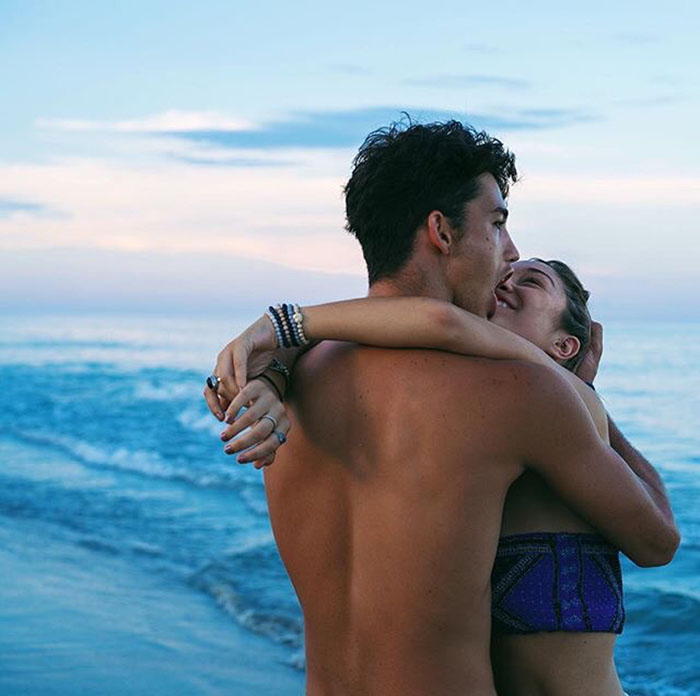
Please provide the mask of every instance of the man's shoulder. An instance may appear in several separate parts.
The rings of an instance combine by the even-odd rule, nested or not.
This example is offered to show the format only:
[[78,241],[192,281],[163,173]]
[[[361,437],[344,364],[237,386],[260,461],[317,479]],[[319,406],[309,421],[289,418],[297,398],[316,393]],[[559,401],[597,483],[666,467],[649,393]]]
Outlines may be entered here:
[[413,368],[412,385],[423,393],[444,397],[451,393],[454,404],[470,396],[482,401],[487,401],[505,417],[509,414],[517,420],[522,413],[536,412],[548,405],[556,402],[565,395],[577,397],[564,377],[546,366],[519,360],[501,360],[463,356],[437,351],[419,351],[417,355],[404,357],[400,370]]
[[299,377],[317,379],[330,374],[338,378],[345,372],[351,371],[356,376],[364,372],[382,383],[404,378],[415,389],[427,395],[438,392],[467,390],[471,392],[485,390],[494,398],[498,393],[509,399],[517,394],[537,391],[551,382],[562,381],[554,371],[546,367],[522,361],[498,360],[461,355],[444,351],[427,349],[399,349],[370,347],[347,342],[325,341],[308,352],[298,363]]
[[481,366],[481,369],[489,369],[490,364],[496,361],[460,355],[439,350],[415,348],[395,348],[377,347],[339,341],[323,341],[301,357],[296,368],[308,372],[313,372],[346,367],[372,367],[378,364],[391,366],[392,372],[416,370],[417,365],[434,370],[447,371],[472,364]]

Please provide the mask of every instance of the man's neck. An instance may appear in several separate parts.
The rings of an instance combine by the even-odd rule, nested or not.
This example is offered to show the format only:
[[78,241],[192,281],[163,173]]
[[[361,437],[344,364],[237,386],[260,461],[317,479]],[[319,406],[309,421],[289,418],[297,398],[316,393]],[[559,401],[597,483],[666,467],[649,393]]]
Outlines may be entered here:
[[382,278],[371,285],[368,292],[368,296],[373,297],[412,296],[429,297],[446,301],[453,302],[453,296],[447,287],[439,282],[431,281],[423,274],[412,273],[407,270],[396,276],[389,278]]

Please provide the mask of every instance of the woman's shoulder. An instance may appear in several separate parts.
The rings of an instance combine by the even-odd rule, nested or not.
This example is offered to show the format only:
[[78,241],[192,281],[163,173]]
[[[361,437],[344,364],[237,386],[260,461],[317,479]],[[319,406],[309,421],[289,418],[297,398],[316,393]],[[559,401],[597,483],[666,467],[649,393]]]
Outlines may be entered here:
[[605,442],[609,442],[609,437],[607,415],[604,405],[597,392],[573,373],[565,370],[567,379],[577,392],[583,401],[592,418],[600,436]]

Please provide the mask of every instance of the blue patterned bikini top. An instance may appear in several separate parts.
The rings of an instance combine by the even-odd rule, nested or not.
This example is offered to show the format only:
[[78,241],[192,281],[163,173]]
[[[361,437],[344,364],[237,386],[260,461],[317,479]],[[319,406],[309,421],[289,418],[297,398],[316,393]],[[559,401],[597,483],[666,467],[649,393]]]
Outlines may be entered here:
[[543,532],[504,536],[500,540],[492,574],[492,628],[495,633],[520,634],[557,631],[621,633],[625,618],[622,588],[622,581],[618,550],[597,534],[561,533],[547,533]]

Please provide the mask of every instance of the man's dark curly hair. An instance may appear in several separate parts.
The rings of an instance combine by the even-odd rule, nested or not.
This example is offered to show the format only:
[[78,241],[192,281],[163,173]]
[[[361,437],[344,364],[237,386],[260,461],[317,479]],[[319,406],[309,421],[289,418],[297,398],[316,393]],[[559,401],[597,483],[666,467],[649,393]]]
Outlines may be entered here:
[[461,228],[464,222],[465,204],[480,194],[477,177],[485,173],[493,174],[504,197],[508,195],[510,184],[518,180],[514,155],[506,149],[501,141],[456,120],[440,123],[414,124],[406,114],[406,119],[369,133],[353,162],[353,172],[345,188],[347,228],[360,242],[368,269],[370,285],[380,279],[394,275],[403,267],[411,254],[416,232],[432,210],[440,210],[455,228]]

